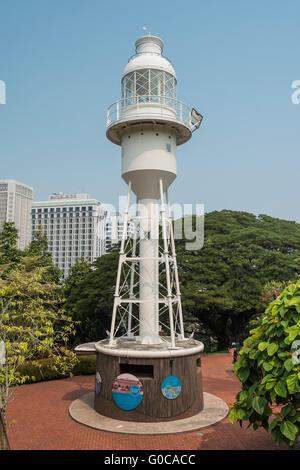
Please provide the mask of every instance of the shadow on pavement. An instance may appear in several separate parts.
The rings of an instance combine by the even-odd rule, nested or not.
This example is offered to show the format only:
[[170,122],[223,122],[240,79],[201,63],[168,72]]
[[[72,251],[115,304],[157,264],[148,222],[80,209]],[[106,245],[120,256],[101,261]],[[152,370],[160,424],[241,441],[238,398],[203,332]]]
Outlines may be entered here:
[[62,396],[62,399],[67,401],[71,401],[75,400],[81,396],[81,395],[89,393],[93,391],[93,387],[85,382],[82,382],[82,378],[81,376],[77,377],[76,376],[72,378],[72,383],[76,384],[77,388],[76,389],[69,392]]

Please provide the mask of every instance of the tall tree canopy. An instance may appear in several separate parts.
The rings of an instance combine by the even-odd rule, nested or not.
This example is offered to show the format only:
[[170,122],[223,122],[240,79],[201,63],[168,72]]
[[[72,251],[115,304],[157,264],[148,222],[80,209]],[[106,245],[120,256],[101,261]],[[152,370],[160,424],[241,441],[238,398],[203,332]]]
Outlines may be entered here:
[[106,330],[110,328],[110,322],[113,305],[115,281],[118,261],[118,253],[114,251],[109,254],[102,256],[96,260],[91,269],[88,270],[84,261],[79,261],[72,271],[66,282],[65,293],[65,310],[71,316],[74,321],[79,322],[76,328],[76,335],[72,339],[75,344],[92,341],[100,340],[106,337]]
[[48,241],[47,237],[42,230],[38,230],[33,233],[32,241],[24,251],[23,255],[32,259],[37,267],[47,267],[43,275],[45,281],[53,282],[59,285],[62,275],[62,271],[53,264],[52,255],[48,248]]
[[218,339],[220,348],[227,347],[230,341],[242,339],[244,327],[252,316],[263,311],[265,306],[262,302],[261,293],[266,282],[271,280],[282,281],[288,281],[298,278],[300,271],[300,225],[294,222],[277,219],[264,215],[256,216],[248,213],[225,210],[219,212],[214,211],[205,215],[204,246],[200,251],[186,252],[183,241],[177,241],[177,255],[182,286],[183,302],[183,311],[194,315],[210,327],[215,333]]
[[6,264],[11,263],[9,264],[18,263],[23,253],[17,248],[18,232],[14,222],[3,222],[2,226],[0,230],[0,264]]
[[[177,257],[182,294],[184,320],[188,331],[193,323],[199,323],[194,336],[204,341],[203,332],[210,338],[217,338],[219,350],[227,347],[231,341],[244,339],[245,328],[250,318],[262,312],[265,306],[260,295],[267,281],[288,281],[296,279],[300,272],[300,224],[263,215],[258,216],[245,212],[224,210],[219,212],[215,211],[205,215],[204,247],[197,251],[185,251],[185,240],[176,240]],[[81,321],[76,340],[82,342],[100,339],[106,336],[105,332],[110,324],[118,256],[115,251],[98,259],[91,270],[69,292],[65,307],[75,320]],[[210,340],[205,344],[210,348]]]

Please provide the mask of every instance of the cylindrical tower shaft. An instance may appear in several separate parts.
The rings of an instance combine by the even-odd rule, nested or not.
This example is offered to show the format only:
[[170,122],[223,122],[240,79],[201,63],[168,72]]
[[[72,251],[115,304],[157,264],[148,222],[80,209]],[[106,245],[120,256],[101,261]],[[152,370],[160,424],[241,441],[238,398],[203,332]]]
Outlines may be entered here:
[[173,129],[166,126],[147,124],[143,124],[124,132],[122,140],[122,176],[127,183],[131,182],[131,188],[139,200],[140,214],[140,258],[139,265],[140,281],[139,334],[142,344],[157,344],[161,342],[159,334],[159,304],[158,247],[159,225],[159,205],[161,197],[160,186],[161,180],[165,191],[176,177],[176,135]]
[[139,317],[140,321],[139,330],[139,334],[142,344],[154,344],[160,342],[158,328],[158,302],[159,298],[158,279],[158,220],[159,216],[158,209],[158,201],[155,199],[140,199],[140,214],[141,220],[140,229],[141,233],[140,248],[140,265],[139,269],[140,275],[140,285],[139,289],[140,299],[140,308]]

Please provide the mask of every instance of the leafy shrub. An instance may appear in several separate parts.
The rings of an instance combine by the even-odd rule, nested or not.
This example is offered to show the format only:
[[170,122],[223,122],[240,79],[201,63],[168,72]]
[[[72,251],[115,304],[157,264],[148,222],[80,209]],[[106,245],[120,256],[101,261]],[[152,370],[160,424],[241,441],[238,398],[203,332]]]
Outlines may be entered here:
[[239,421],[241,426],[244,421],[249,421],[249,425],[256,429],[263,427],[270,432],[275,443],[285,442],[292,448],[300,430],[300,289],[300,280],[293,284],[289,285],[269,306],[263,316],[257,320],[256,328],[250,331],[251,336],[246,339],[240,354],[240,358],[234,368],[237,375],[242,384],[242,391],[236,395],[236,401],[232,406],[230,417],[232,423]]
[[78,357],[79,361],[75,366],[73,370],[73,375],[91,375],[95,374],[96,370],[96,355],[83,355]]
[[262,292],[262,299],[266,304],[267,305],[278,297],[288,285],[292,283],[291,281],[275,281],[274,280],[267,282],[264,286]]
[[195,339],[202,342],[204,345],[204,353],[217,352],[218,350],[218,342],[217,337],[213,334],[212,330],[203,323],[199,321],[192,322],[185,322],[185,330],[186,336],[193,334]]
[[[25,382],[30,383],[58,379],[67,377],[69,375],[64,375],[59,373],[52,368],[53,359],[48,358],[32,362],[28,361],[21,367],[19,371],[20,375],[28,377],[27,381]],[[75,366],[72,371],[72,375],[90,375],[95,373],[96,369],[96,355],[83,355],[78,357],[78,362]]]

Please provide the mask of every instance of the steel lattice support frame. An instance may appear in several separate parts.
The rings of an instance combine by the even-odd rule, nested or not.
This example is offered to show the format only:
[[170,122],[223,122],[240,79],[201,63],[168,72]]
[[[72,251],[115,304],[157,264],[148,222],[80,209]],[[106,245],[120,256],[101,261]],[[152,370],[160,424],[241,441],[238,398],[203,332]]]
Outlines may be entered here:
[[[140,329],[140,315],[132,312],[135,305],[138,310],[143,302],[137,290],[142,278],[139,268],[141,262],[151,259],[141,257],[138,252],[139,244],[144,234],[141,228],[143,224],[143,218],[138,210],[138,201],[136,201],[136,215],[131,217],[129,213],[131,189],[131,184],[129,182],[126,209],[124,215],[124,223],[119,258],[114,297],[114,301],[110,334],[109,345],[113,346],[119,337],[132,338]],[[182,312],[181,299],[173,229],[168,195],[166,191],[166,204],[164,199],[163,183],[161,179],[159,184],[160,196],[160,214],[158,223],[161,227],[161,235],[160,240],[163,246],[158,248],[157,257],[152,259],[161,267],[161,272],[165,273],[165,280],[162,275],[158,276],[158,288],[157,311],[157,331],[160,323],[167,331],[170,341],[159,337],[159,342],[168,342],[171,349],[176,347],[175,342],[176,338],[184,340],[184,328]],[[128,236],[128,221],[134,222],[134,232],[132,236]],[[119,330],[123,330],[123,334],[118,336]],[[163,316],[167,317],[163,322]]]

